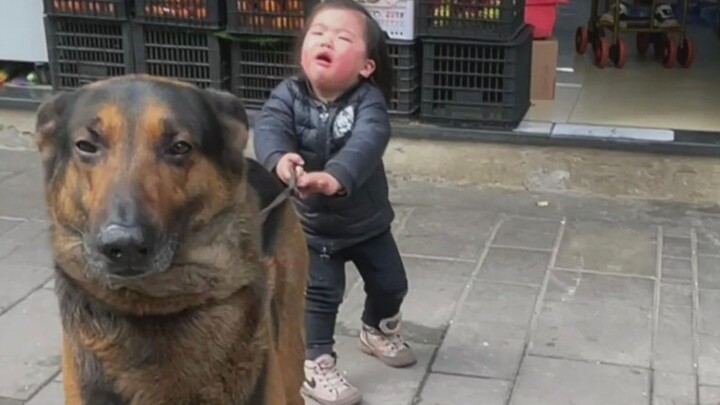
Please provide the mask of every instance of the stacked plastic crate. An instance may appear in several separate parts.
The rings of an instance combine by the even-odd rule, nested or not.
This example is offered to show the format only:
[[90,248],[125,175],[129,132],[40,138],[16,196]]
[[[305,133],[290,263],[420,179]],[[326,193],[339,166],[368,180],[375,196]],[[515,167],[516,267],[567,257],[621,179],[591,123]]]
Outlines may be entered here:
[[295,49],[297,39],[304,25],[305,17],[319,1],[305,0],[227,0],[227,30],[231,35],[231,69],[232,73],[231,86],[232,92],[243,100],[247,108],[259,109],[268,98],[272,90],[285,78],[297,72]]
[[390,57],[393,67],[393,84],[390,103],[388,107],[390,114],[396,117],[413,117],[419,111],[420,91],[419,50],[416,42],[415,21],[415,0],[410,0],[355,0],[364,6],[387,34],[389,38],[388,44]]
[[445,125],[496,128],[516,127],[525,115],[530,105],[530,92],[532,37],[532,28],[524,23],[525,0],[419,0],[418,7],[417,31],[423,45],[422,74],[421,121],[437,123]]
[[127,0],[45,0],[44,4],[46,33],[52,83],[55,90],[70,90],[95,81],[134,72],[134,62],[129,19],[130,7]]
[[190,83],[202,88],[228,89],[229,84],[229,50],[220,33],[226,28],[225,8],[223,0],[134,0],[133,46],[137,72],[180,80]]

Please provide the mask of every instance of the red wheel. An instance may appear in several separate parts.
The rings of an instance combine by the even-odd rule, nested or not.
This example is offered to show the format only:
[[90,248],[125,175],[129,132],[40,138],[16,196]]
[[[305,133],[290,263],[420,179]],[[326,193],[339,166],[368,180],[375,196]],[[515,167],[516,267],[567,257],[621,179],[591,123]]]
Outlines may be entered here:
[[652,43],[652,36],[647,33],[638,33],[636,37],[636,43],[637,53],[641,56],[645,56],[650,47]]
[[610,55],[614,64],[618,68],[622,68],[626,64],[628,57],[628,52],[627,47],[625,43],[622,39],[618,39],[616,43],[611,46],[610,51]]
[[597,44],[595,51],[595,62],[596,66],[600,68],[605,68],[609,64],[610,58],[610,44],[608,39],[603,37],[598,39]]
[[669,68],[674,66],[676,64],[678,51],[676,42],[669,37],[665,42],[662,62],[664,66]]
[[693,42],[686,38],[685,37],[682,44],[678,50],[677,59],[681,66],[685,68],[690,68],[695,60],[696,54],[695,48]]
[[587,27],[581,26],[576,29],[575,42],[576,52],[581,55],[584,55],[587,49],[589,42],[589,33]]

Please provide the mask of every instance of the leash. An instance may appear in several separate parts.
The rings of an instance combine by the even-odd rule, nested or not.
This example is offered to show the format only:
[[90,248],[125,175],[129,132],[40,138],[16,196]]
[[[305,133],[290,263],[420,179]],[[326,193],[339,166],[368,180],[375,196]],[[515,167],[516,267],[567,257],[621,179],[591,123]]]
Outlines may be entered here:
[[290,173],[289,183],[285,189],[267,206],[261,210],[259,214],[261,223],[264,223],[272,210],[281,204],[286,200],[291,197],[293,193],[298,193],[297,184],[297,179],[296,175],[295,168],[293,168]]

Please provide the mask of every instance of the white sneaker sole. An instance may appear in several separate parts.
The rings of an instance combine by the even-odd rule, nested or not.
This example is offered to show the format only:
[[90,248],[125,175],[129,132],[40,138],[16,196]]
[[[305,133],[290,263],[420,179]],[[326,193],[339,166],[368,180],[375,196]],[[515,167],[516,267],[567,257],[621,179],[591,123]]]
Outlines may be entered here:
[[398,368],[403,368],[412,366],[416,364],[417,360],[411,351],[408,355],[399,357],[391,357],[383,356],[379,354],[368,344],[364,340],[361,335],[359,339],[359,349],[364,353],[371,356],[375,357],[385,364],[391,367]]
[[303,384],[301,389],[301,393],[319,404],[324,405],[356,405],[362,403],[362,396],[360,392],[353,396],[336,400],[325,400],[314,395],[310,389]]

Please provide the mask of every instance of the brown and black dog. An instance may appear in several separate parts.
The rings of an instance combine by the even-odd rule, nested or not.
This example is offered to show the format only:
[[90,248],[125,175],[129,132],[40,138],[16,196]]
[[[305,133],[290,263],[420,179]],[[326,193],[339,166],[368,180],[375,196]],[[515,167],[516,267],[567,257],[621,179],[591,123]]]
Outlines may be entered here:
[[259,164],[243,156],[248,137],[248,118],[241,102],[230,94],[193,87],[179,82],[137,74],[101,81],[55,97],[38,108],[37,141],[44,167],[47,206],[51,220],[57,290],[64,334],[63,373],[66,405],[300,405],[304,354],[304,299],[308,262],[305,238],[291,202],[286,200],[264,216],[260,211],[285,190],[279,181]]

